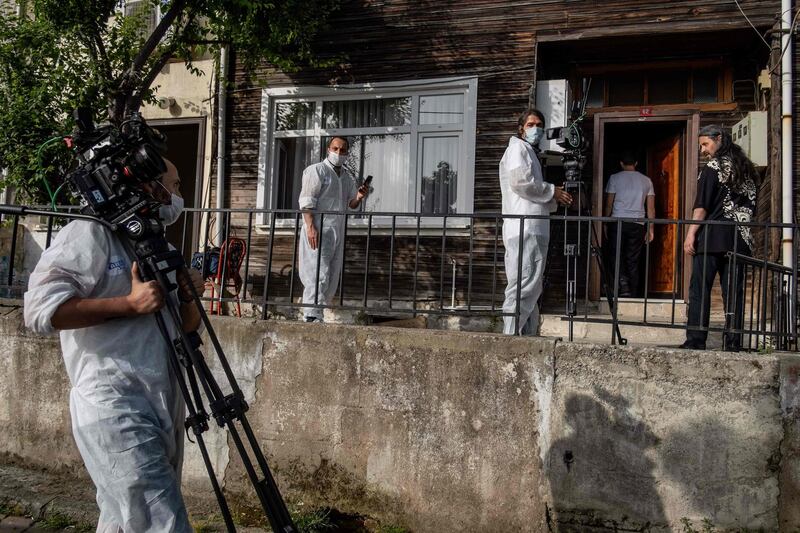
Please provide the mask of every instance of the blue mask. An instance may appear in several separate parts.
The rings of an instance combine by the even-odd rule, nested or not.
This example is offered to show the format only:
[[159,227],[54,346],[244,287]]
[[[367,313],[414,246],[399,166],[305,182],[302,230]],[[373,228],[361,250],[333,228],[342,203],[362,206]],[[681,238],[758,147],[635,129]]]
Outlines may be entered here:
[[533,146],[537,146],[540,142],[544,135],[544,128],[537,126],[531,128],[525,129],[525,140]]

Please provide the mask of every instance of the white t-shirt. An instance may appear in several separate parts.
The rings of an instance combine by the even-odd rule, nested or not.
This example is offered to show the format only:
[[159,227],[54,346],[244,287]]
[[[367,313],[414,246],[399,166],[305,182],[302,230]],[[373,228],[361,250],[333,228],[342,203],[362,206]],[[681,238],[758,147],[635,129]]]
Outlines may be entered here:
[[605,193],[615,194],[611,216],[619,218],[645,218],[645,202],[646,196],[655,196],[652,181],[648,177],[637,171],[624,171],[611,175],[606,186]]

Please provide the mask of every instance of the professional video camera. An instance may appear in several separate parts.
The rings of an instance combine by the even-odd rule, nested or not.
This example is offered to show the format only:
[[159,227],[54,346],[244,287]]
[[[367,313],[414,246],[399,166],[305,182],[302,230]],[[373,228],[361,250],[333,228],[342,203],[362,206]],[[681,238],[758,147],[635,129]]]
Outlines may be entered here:
[[586,162],[585,152],[587,148],[587,143],[581,128],[581,124],[586,115],[585,108],[591,79],[588,83],[584,83],[584,97],[582,101],[576,103],[573,113],[574,118],[566,126],[547,129],[546,134],[548,140],[555,140],[556,144],[564,150],[561,155],[565,173],[565,190],[577,189],[581,178],[581,172]]
[[95,129],[89,109],[79,109],[72,113],[77,125],[74,133],[65,139],[67,146],[75,150],[80,165],[64,178],[74,195],[78,197],[82,205],[81,212],[101,219],[116,227],[122,228],[130,239],[138,241],[149,236],[161,235],[163,230],[158,214],[160,200],[144,191],[140,185],[158,180],[167,169],[160,153],[165,152],[165,136],[147,125],[139,113],[135,113],[118,127],[110,125]]

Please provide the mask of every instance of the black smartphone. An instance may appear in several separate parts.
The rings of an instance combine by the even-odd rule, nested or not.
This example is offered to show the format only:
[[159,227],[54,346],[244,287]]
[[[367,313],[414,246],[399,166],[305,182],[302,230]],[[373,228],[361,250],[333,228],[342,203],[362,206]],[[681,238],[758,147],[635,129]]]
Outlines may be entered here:
[[368,175],[364,181],[363,185],[368,186],[370,185],[373,179],[373,177],[372,175]]

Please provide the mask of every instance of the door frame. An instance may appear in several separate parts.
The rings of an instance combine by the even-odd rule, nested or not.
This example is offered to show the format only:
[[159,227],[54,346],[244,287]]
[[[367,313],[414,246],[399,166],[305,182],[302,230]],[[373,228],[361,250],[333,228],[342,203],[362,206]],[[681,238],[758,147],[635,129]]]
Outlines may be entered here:
[[[644,109],[631,111],[614,111],[594,113],[593,160],[593,182],[591,203],[594,213],[602,214],[603,200],[604,132],[605,125],[612,123],[636,123],[681,122],[685,123],[685,136],[683,150],[685,155],[683,167],[684,174],[682,218],[690,220],[694,196],[696,192],[696,181],[689,178],[698,172],[698,161],[697,136],[699,131],[700,115],[696,110],[655,110],[649,107],[645,115]],[[682,265],[682,276],[681,293],[677,296],[683,300],[687,299],[691,264],[691,259],[684,254]],[[600,300],[600,279],[598,268],[590,271],[590,282],[589,291],[591,300]],[[602,235],[602,224],[595,222],[596,235]]]
[[[198,130],[195,182],[195,192],[192,205],[196,208],[203,208],[205,164],[206,130],[207,120],[205,116],[198,117],[147,119],[148,124],[156,128],[160,126],[175,126],[196,125]],[[200,242],[200,229],[205,226],[202,214],[201,217],[193,219],[200,222],[193,225],[191,239],[191,250],[197,250]]]

